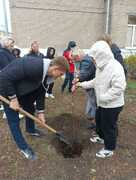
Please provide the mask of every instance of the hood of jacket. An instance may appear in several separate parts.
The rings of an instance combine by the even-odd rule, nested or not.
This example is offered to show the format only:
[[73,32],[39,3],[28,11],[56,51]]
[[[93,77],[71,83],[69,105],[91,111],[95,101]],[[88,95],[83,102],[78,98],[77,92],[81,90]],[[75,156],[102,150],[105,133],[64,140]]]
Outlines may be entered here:
[[96,63],[96,67],[100,69],[104,68],[104,66],[108,64],[111,59],[115,59],[114,58],[113,54],[108,44],[104,41],[96,41],[98,42],[94,43],[90,50],[89,55],[90,56],[94,58],[92,59],[94,59]]
[[53,59],[55,54],[55,50],[56,52],[55,48],[51,47],[48,47],[47,52],[46,58]]

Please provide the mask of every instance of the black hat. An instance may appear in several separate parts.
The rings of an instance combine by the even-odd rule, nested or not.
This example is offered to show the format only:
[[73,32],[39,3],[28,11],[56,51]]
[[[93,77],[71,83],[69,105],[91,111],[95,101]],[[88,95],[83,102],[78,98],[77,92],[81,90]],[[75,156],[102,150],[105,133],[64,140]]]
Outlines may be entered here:
[[70,41],[68,44],[68,48],[72,48],[76,46],[76,42],[74,41]]

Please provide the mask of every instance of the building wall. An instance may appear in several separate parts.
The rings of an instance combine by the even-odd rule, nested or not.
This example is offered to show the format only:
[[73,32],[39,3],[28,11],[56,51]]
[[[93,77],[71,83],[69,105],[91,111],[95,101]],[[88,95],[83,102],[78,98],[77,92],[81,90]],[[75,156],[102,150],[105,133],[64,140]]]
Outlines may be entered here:
[[[81,48],[89,48],[92,44],[101,34],[105,32],[106,14],[106,4],[107,0],[96,0],[98,1],[90,0],[68,0],[51,0],[53,1],[45,0],[10,0],[12,27],[13,34],[16,40],[17,45],[21,47],[29,47],[31,42],[34,40],[38,40],[40,43],[42,48],[46,48],[48,46],[53,46],[60,49],[64,48],[69,40],[75,40],[79,44]],[[129,13],[136,13],[136,0],[112,0],[111,11],[110,10],[111,15],[110,32],[113,39],[120,47],[125,47],[127,34],[128,16]]]
[[114,41],[121,47],[125,47],[126,45],[127,34],[128,18],[128,14],[133,13],[135,13],[136,15],[136,1],[134,0],[114,0],[112,1],[111,12],[111,34]]
[[58,48],[64,48],[69,40],[75,40],[79,44],[81,48],[89,48],[92,44],[104,30],[104,17],[105,13],[104,6],[104,0],[98,0],[97,1],[91,0],[75,0],[77,1],[71,0],[68,1],[64,0],[51,0],[53,1],[45,0],[28,0],[22,0],[24,1],[16,0],[11,0],[10,3],[11,8],[12,28],[13,34],[16,40],[17,45],[21,47],[29,47],[32,40],[38,40],[40,43],[42,48],[46,48],[48,46],[54,46]]

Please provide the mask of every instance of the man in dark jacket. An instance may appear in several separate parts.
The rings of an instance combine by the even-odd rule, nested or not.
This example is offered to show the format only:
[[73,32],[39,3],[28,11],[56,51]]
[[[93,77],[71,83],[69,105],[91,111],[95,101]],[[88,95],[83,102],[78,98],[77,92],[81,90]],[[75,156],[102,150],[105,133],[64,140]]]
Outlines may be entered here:
[[15,58],[12,53],[12,49],[14,48],[14,40],[10,37],[3,37],[1,40],[0,56],[0,70],[1,70],[11,62],[15,59]]
[[42,54],[39,50],[39,45],[38,41],[33,41],[31,45],[31,47],[29,53],[25,55],[28,56],[35,57],[44,58],[44,54]]
[[[22,108],[32,114],[34,114],[35,111],[34,106],[34,102],[36,101],[37,116],[43,123],[45,122],[44,111],[44,86],[43,82],[46,82],[48,84],[58,77],[64,74],[68,69],[68,64],[64,57],[59,56],[61,57],[56,57],[53,61],[45,59],[41,59],[37,60],[33,57],[24,57],[11,63],[0,72],[0,93],[1,95],[10,99],[10,106],[4,104],[4,107],[8,121],[9,126],[13,137],[18,147],[27,159],[30,159],[35,160],[36,158],[35,154],[26,142],[23,136],[19,126],[20,122],[20,120],[17,112],[13,111],[18,109],[21,104]],[[34,126],[33,128],[33,132],[31,133],[35,133],[35,128]]]
[[[4,37],[1,39],[0,46],[1,44],[0,49],[0,71],[15,59],[15,58],[12,53],[12,49],[14,48],[14,42],[13,38],[6,36],[8,37]],[[2,110],[3,112],[3,107],[0,103],[0,110]],[[6,118],[5,113],[3,114],[3,118]]]

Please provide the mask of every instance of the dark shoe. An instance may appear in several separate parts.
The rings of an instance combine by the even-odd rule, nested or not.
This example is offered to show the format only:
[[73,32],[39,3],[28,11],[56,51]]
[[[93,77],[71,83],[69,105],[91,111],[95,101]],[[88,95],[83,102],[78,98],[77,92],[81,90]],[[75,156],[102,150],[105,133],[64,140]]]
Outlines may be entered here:
[[96,125],[93,123],[92,123],[86,127],[88,128],[86,129],[96,129]]
[[45,134],[40,131],[41,130],[36,129],[32,132],[26,132],[30,135],[33,136],[40,137],[44,135]]
[[36,160],[37,158],[37,157],[34,152],[33,152],[31,148],[28,148],[24,150],[21,150],[21,152],[24,156],[26,159],[32,160]]

